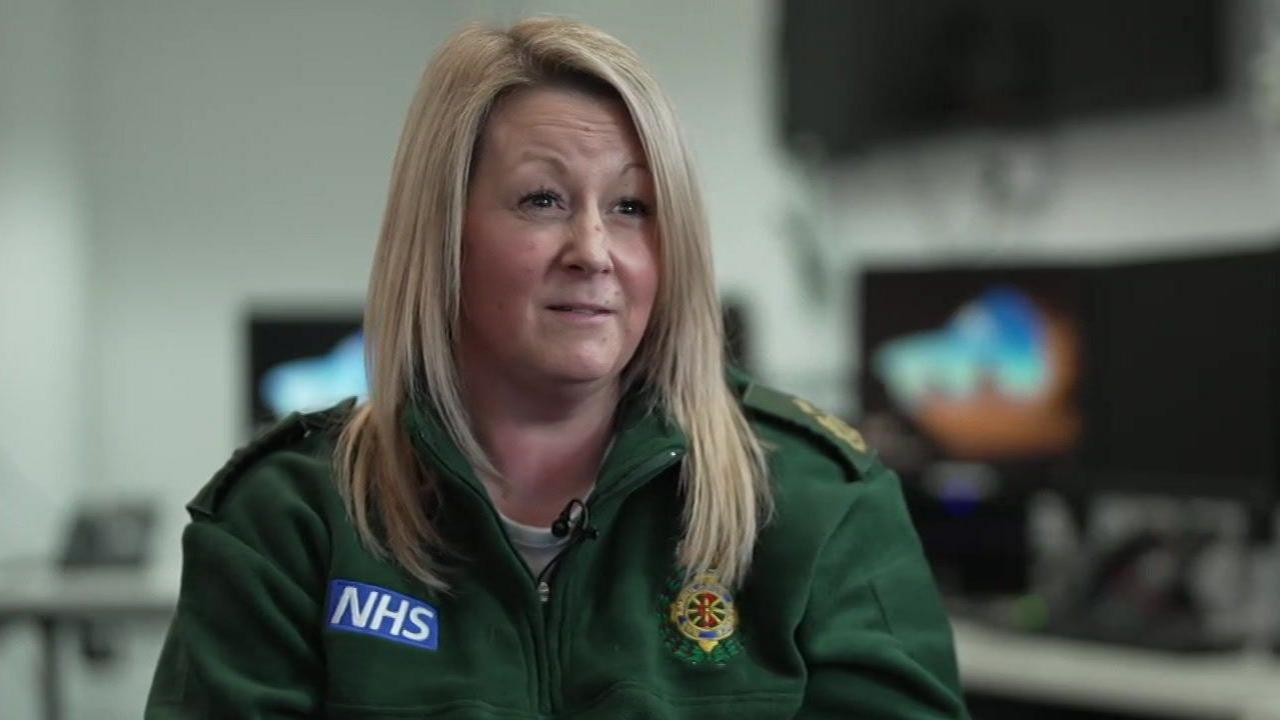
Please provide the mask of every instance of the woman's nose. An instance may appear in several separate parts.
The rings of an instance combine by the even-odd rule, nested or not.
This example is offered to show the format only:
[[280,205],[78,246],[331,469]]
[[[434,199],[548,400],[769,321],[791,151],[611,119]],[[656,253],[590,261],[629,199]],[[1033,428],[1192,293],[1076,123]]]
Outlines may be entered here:
[[568,239],[561,258],[563,265],[568,269],[586,274],[607,273],[612,270],[612,262],[608,248],[608,234],[600,213],[595,209],[578,212],[569,226]]

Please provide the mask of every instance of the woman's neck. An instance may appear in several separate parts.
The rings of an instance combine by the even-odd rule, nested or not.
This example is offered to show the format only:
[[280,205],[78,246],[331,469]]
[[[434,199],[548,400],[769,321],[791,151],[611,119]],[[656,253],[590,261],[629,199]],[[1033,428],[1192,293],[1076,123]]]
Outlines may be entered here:
[[541,391],[505,386],[502,382],[464,383],[464,395],[476,437],[501,475],[501,481],[486,479],[485,484],[497,508],[511,520],[535,526],[548,527],[571,499],[583,497],[592,487],[610,440],[620,391],[616,382],[595,387],[577,386]]

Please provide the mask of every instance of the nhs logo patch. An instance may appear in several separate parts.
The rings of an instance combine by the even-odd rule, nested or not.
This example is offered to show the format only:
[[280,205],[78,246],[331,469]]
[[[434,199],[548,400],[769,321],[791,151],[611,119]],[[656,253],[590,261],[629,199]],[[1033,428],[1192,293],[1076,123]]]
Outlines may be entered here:
[[330,585],[327,604],[327,627],[336,630],[371,635],[433,651],[438,649],[438,613],[433,607],[419,600],[380,587],[344,580],[333,580]]

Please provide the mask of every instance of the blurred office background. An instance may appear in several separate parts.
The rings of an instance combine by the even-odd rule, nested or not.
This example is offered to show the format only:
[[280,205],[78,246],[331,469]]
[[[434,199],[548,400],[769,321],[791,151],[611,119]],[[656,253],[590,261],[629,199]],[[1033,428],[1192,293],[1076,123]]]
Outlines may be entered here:
[[[62,718],[138,717],[165,629],[163,606],[174,591],[184,504],[239,444],[279,413],[359,387],[359,313],[398,134],[422,67],[444,38],[472,18],[503,23],[540,11],[580,17],[618,36],[648,61],[674,101],[698,161],[737,356],[758,376],[850,419],[903,475],[917,525],[956,617],[962,668],[977,717],[1280,718],[1274,507],[1280,439],[1276,268],[1280,234],[1280,3],[1273,0],[1045,3],[752,0],[556,1],[0,0],[0,718],[45,718],[51,693]],[[38,623],[60,600],[80,604],[93,623]],[[90,568],[90,589],[61,580]]]

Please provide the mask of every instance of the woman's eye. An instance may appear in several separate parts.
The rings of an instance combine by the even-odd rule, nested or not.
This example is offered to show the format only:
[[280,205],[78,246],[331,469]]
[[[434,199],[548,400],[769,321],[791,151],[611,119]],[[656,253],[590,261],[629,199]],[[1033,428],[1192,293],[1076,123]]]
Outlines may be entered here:
[[560,197],[552,191],[546,190],[540,190],[528,194],[520,199],[520,205],[538,209],[550,209],[556,207],[560,201]]
[[647,204],[639,199],[631,198],[627,198],[620,201],[618,205],[618,211],[625,215],[645,216],[649,214],[649,208]]

